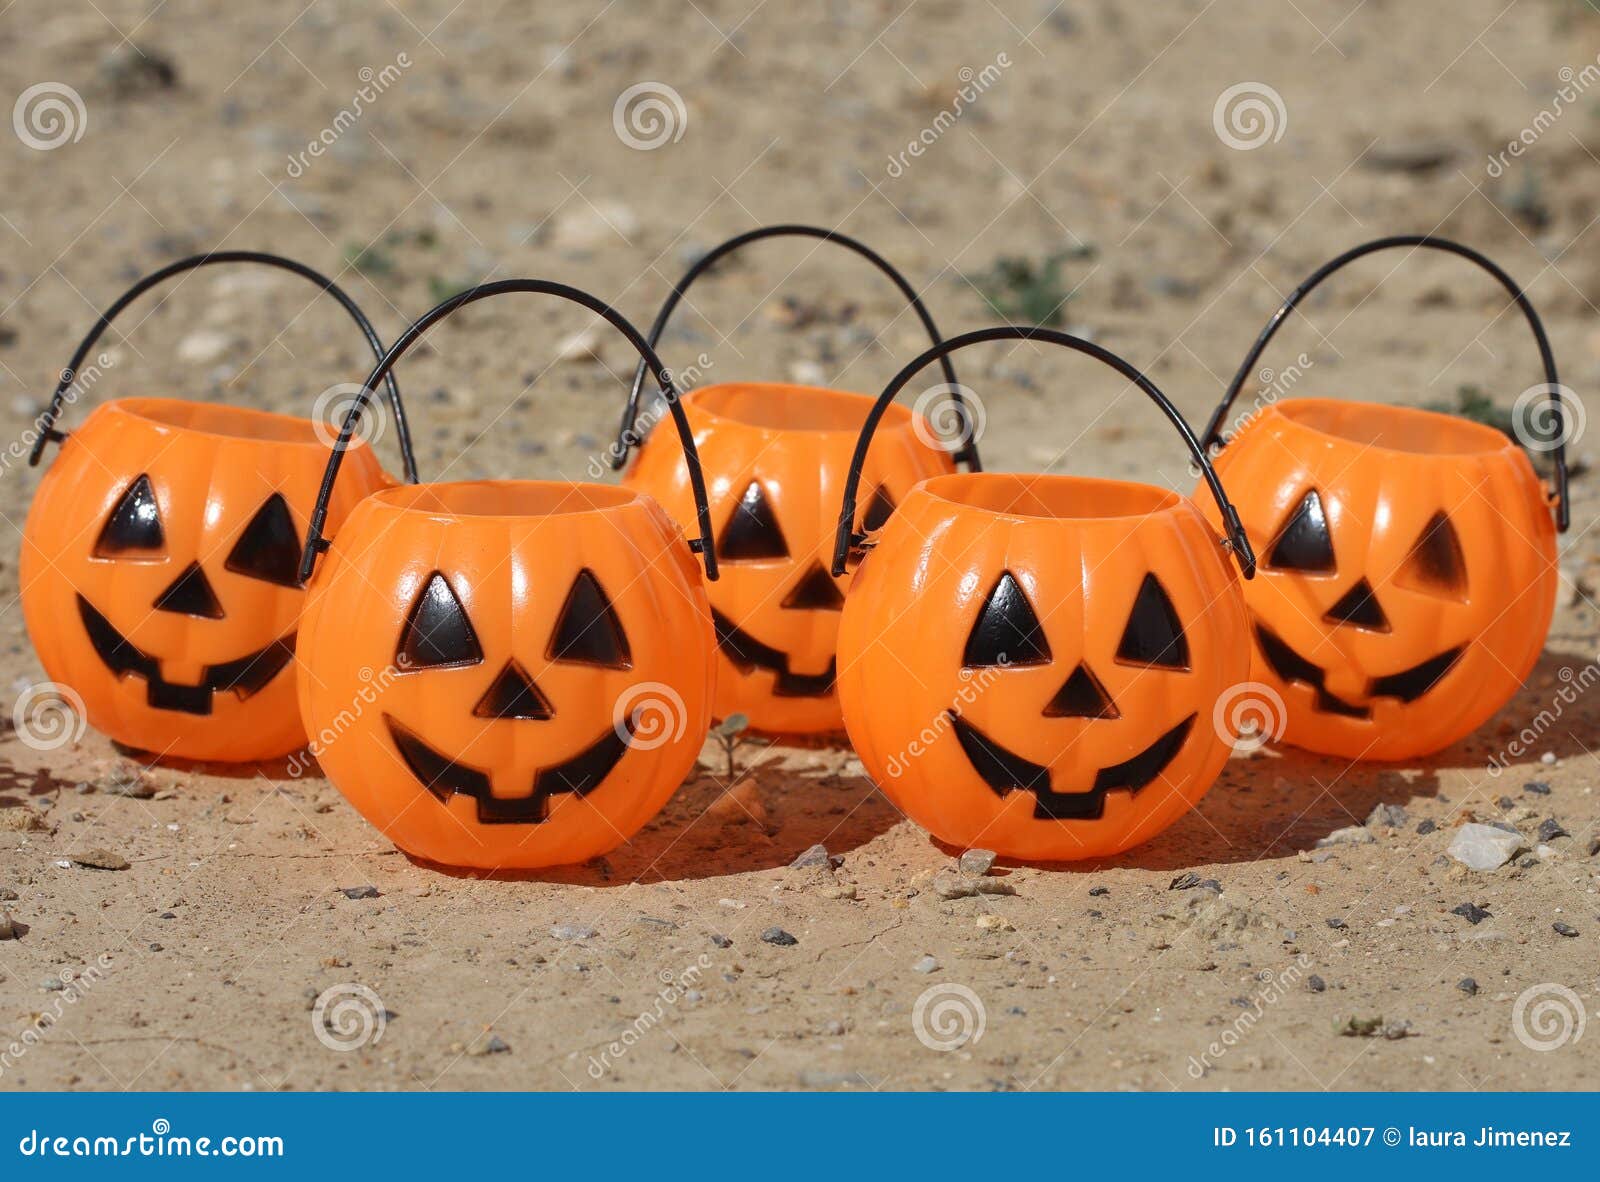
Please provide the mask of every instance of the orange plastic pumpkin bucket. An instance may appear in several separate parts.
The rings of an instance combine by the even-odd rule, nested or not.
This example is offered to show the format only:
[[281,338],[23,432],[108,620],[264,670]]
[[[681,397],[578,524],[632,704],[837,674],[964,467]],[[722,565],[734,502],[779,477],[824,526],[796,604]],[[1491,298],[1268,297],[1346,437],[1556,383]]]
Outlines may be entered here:
[[[379,357],[384,347],[362,311],[334,282],[294,260],[256,252],[229,251],[182,259],[137,281],[102,315],[76,350],[39,422],[30,462],[36,464],[49,442],[60,442],[62,452],[46,472],[30,506],[21,545],[21,596],[29,634],[48,676],[77,693],[93,726],[118,742],[162,755],[198,760],[247,761],[282,756],[305,743],[289,668],[303,598],[297,577],[298,555],[327,450],[317,422],[256,410],[159,398],[124,398],[101,404],[69,435],[55,426],[66,403],[78,401],[90,352],[118,315],[145,292],[174,276],[212,264],[250,263],[280,268],[316,283],[348,312]],[[327,509],[337,523],[368,493],[392,483],[365,443],[351,454],[354,477]],[[398,387],[388,385],[408,474],[414,469]]]
[[[1251,619],[1253,678],[1277,691],[1284,703],[1282,739],[1312,751],[1356,759],[1401,760],[1439,751],[1474,731],[1510,700],[1538,659],[1552,618],[1558,580],[1555,534],[1567,526],[1565,431],[1558,377],[1545,329],[1520,287],[1493,262],[1467,246],[1427,236],[1402,236],[1366,243],[1326,263],[1290,294],[1255,342],[1207,426],[1206,443],[1220,448],[1215,467],[1235,491],[1245,527],[1262,555],[1261,576],[1245,592]],[[1450,415],[1380,404],[1304,398],[1269,403],[1252,412],[1227,441],[1220,432],[1235,399],[1282,322],[1320,282],[1357,258],[1391,248],[1440,250],[1474,261],[1511,293],[1536,338],[1546,381],[1526,392],[1518,408],[1549,416],[1555,451],[1555,521],[1548,496],[1522,447],[1497,429]]]
[[[837,629],[844,601],[843,584],[827,570],[835,512],[857,434],[874,400],[865,394],[788,384],[731,382],[701,387],[682,396],[706,473],[722,580],[709,590],[718,644],[715,716],[744,715],[756,730],[795,734],[839,731],[844,724],[835,689]],[[955,439],[942,439],[927,415],[901,406],[892,406],[867,460],[868,495],[864,524],[878,527],[922,478],[954,472],[959,461],[979,469],[975,431],[952,366],[942,358],[946,379],[933,420],[954,419]],[[640,448],[622,483],[654,496],[678,522],[690,523],[695,504],[685,471],[672,449],[641,430],[638,405],[645,370],[638,366],[611,463],[620,467],[632,445]],[[846,248],[867,259],[896,285],[935,344],[943,340],[924,304],[899,271],[864,243],[815,226],[779,225],[742,233],[708,252],[685,273],[662,304],[648,338],[654,347],[692,283],[729,255],[755,241],[784,236],[810,237]]]
[[987,341],[1030,339],[1087,353],[1127,377],[1164,412],[1199,462],[1224,520],[1236,523],[1233,508],[1187,424],[1157,388],[1125,360],[1081,338],[1045,329],[997,326],[953,338],[910,362],[880,395],[858,439],[837,524],[833,571],[842,574],[852,553],[863,555],[846,599],[839,636],[840,696],[849,737],[876,785],[912,819],[945,842],[1033,861],[1071,860],[1112,854],[1149,839],[1181,816],[1208,790],[1233,748],[1231,721],[1216,706],[1248,673],[1245,603],[1228,549],[1248,579],[1255,561],[1242,529],[1232,524],[1224,541],[1184,496],[1146,484],[1072,476],[972,473],[935,477],[918,484],[876,536],[852,527],[868,442],[890,403],[920,369],[944,353]]
[[[673,408],[705,537],[708,514],[693,437],[666,369],[633,326],[600,300],[564,284],[511,279],[475,287],[439,304],[410,326],[371,373],[351,407],[328,464],[300,571],[310,587],[300,634],[299,702],[321,768],[358,811],[404,851],[435,863],[494,870],[530,869],[582,861],[611,850],[647,823],[677,788],[699,753],[710,721],[713,640],[709,606],[694,550],[703,552],[706,580],[716,578],[715,556],[698,539],[691,542],[657,503],[635,490],[591,483],[519,480],[412,484],[371,495],[351,513],[330,546],[323,533],[323,518],[351,435],[373,389],[430,326],[473,301],[509,292],[548,293],[578,303],[603,316],[641,350]],[[310,576],[321,551],[329,551],[319,574]]]

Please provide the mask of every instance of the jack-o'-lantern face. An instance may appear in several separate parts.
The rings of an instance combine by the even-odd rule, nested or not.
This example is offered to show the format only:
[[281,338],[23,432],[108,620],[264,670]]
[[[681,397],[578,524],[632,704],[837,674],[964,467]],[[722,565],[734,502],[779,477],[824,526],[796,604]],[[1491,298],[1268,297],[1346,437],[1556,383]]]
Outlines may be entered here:
[[[721,576],[709,589],[720,656],[715,712],[719,717],[742,712],[758,730],[798,733],[838,730],[843,722],[835,691],[837,634],[847,580],[828,573],[839,500],[856,438],[873,400],[858,394],[771,383],[738,383],[701,388],[683,397],[706,476]],[[891,405],[874,438],[864,469],[860,528],[880,529],[918,480],[955,471],[949,453],[935,443],[934,429],[907,408]],[[681,524],[692,525],[694,508],[687,479],[664,432],[647,439],[623,483],[654,495]]]
[[1258,577],[1244,590],[1250,613],[1255,675],[1285,699],[1287,741],[1313,750],[1355,758],[1396,759],[1431,753],[1472,732],[1511,697],[1538,657],[1553,609],[1556,573],[1553,521],[1535,475],[1522,450],[1496,430],[1449,416],[1366,404],[1299,399],[1266,408],[1221,452],[1215,468],[1236,494],[1241,517],[1261,557]]
[[408,486],[370,497],[349,519],[315,579],[301,634],[301,700],[314,749],[325,771],[359,810],[407,852],[440,863],[496,869],[537,867],[584,860],[617,845],[653,816],[693,764],[709,721],[712,627],[698,571],[679,533],[659,507],[634,492],[601,486],[522,481]]
[[842,698],[850,737],[875,783],[915,820],[946,842],[1034,860],[1066,860],[1112,853],[1148,839],[1186,811],[1208,788],[1232,748],[1212,717],[1218,696],[1244,679],[1248,663],[1244,614],[1237,579],[1216,538],[1187,499],[1148,486],[1064,477],[970,474],[931,479],[914,490],[860,567],[846,605],[840,637]]
[[[29,514],[22,555],[23,600],[31,636],[49,675],[79,692],[93,726],[124,743],[164,754],[196,759],[256,760],[285,754],[305,742],[289,674],[303,594],[297,580],[298,555],[326,453],[310,421],[249,410],[154,399],[130,399],[102,405],[72,434],[44,478]],[[368,447],[354,450],[355,478],[334,504],[341,520],[359,497],[388,483]]]

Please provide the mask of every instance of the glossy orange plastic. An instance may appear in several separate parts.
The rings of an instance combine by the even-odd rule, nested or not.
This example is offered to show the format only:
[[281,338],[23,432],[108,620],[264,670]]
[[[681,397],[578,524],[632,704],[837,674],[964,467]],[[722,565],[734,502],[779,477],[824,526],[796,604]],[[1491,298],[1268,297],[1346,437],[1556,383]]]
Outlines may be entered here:
[[[1113,854],[1148,840],[1185,813],[1208,789],[1232,751],[1231,722],[1216,704],[1247,676],[1249,661],[1241,581],[1223,544],[1191,500],[1144,484],[1066,476],[968,473],[935,477],[917,485],[868,545],[847,597],[839,635],[840,697],[850,739],[874,783],[910,817],[945,842],[1031,861],[1065,861]],[[995,328],[951,339],[945,349],[1001,338],[1064,344],[1114,364],[1158,402],[1199,457],[1198,444],[1164,397],[1125,362],[1081,339],[1045,330]],[[912,372],[938,355],[935,349],[910,364],[882,396],[890,399]],[[1247,573],[1252,562],[1245,544],[1237,554]],[[842,535],[834,551],[836,569],[846,552]]]
[[[391,488],[364,499],[329,544],[315,510],[301,573],[311,579],[300,635],[299,701],[314,752],[326,774],[361,814],[406,852],[434,863],[491,870],[527,870],[588,860],[626,841],[660,809],[695,763],[711,719],[713,633],[702,573],[681,530],[655,500],[635,490],[589,483],[516,480],[421,484]],[[366,382],[340,435],[347,439],[376,384],[431,325],[473,301],[511,292],[556,295],[600,313],[638,348],[670,397],[702,527],[708,518],[692,437],[665,369],[629,322],[586,292],[541,280],[503,280],[470,289],[430,309],[400,336]],[[337,487],[341,454],[334,450],[323,489]],[[714,557],[705,553],[706,579],[716,578]]]
[[[335,282],[297,261],[264,252],[227,250],[178,259],[138,279],[109,306],[78,345],[37,425],[29,464],[37,464],[50,443],[61,443],[61,453],[45,472],[29,510],[21,545],[20,592],[29,633],[48,676],[80,697],[90,724],[120,743],[166,757],[246,762],[285,755],[305,743],[290,674],[302,594],[297,559],[316,497],[327,447],[313,421],[274,413],[156,398],[130,398],[100,405],[70,434],[58,428],[58,418],[105,371],[106,359],[89,366],[90,353],[120,314],[150,290],[178,276],[218,265],[266,266],[310,281],[350,316],[378,357],[384,347],[362,310]],[[337,522],[367,493],[392,483],[364,442],[352,452],[352,479],[328,507]],[[415,469],[398,385],[386,383],[406,472]]]
[[[1399,235],[1361,243],[1321,265],[1288,295],[1248,351],[1206,427],[1203,442],[1222,449],[1214,465],[1233,491],[1248,535],[1262,555],[1261,576],[1245,591],[1251,619],[1254,676],[1283,698],[1271,734],[1308,750],[1354,759],[1402,760],[1437,752],[1470,734],[1509,701],[1538,660],[1552,618],[1558,580],[1556,534],[1569,526],[1566,389],[1560,384],[1549,337],[1525,292],[1500,266],[1470,246],[1429,235]],[[1551,453],[1555,486],[1548,496],[1519,442],[1483,424],[1418,409],[1318,399],[1268,400],[1241,419],[1231,440],[1221,430],[1246,382],[1256,376],[1263,351],[1292,312],[1325,280],[1351,263],[1385,251],[1443,254],[1473,263],[1496,281],[1525,320],[1540,356],[1545,381],[1524,391],[1512,414],[1514,432],[1531,446]]]
[[[865,395],[772,382],[706,386],[682,396],[705,469],[722,577],[709,591],[718,638],[716,717],[742,713],[758,731],[811,734],[841,730],[843,721],[835,688],[837,635],[846,579],[831,576],[827,566],[844,481],[855,440],[873,400]],[[897,404],[875,436],[867,464],[864,518],[876,529],[921,479],[955,471],[953,461],[926,419]],[[655,433],[645,440],[623,483],[653,496],[680,522],[693,522],[694,503],[686,472],[671,441]]]
[[[91,725],[119,742],[155,753],[197,760],[246,761],[282,756],[306,742],[294,696],[292,663],[303,594],[296,581],[297,555],[328,452],[312,421],[255,410],[139,397],[102,404],[67,439],[40,483],[28,515],[21,548],[21,597],[30,637],[48,676],[81,696]],[[370,447],[352,451],[353,477],[333,503],[340,522],[364,495],[389,483]]]
[[1253,678],[1274,688],[1286,705],[1282,739],[1310,750],[1350,758],[1400,760],[1436,752],[1475,731],[1513,696],[1538,659],[1552,616],[1558,581],[1555,527],[1545,493],[1523,449],[1496,429],[1451,416],[1374,404],[1295,398],[1264,407],[1215,459],[1261,557],[1260,574],[1244,592],[1251,616]]
[[614,848],[654,816],[694,765],[710,722],[711,622],[699,571],[673,522],[650,498],[628,490],[578,483],[507,481],[400,486],[369,497],[350,515],[312,584],[301,632],[300,704],[322,769],[364,817],[404,850],[433,862],[486,869],[531,868],[582,861]]

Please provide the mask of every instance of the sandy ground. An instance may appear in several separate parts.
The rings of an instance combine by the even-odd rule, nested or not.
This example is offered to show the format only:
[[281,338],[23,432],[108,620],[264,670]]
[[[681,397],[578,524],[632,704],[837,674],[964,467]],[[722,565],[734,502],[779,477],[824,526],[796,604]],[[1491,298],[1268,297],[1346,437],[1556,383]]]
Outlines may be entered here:
[[[1195,814],[1128,856],[1064,868],[998,867],[1016,894],[942,900],[933,880],[954,858],[896,813],[845,748],[772,748],[730,787],[715,758],[636,839],[600,863],[521,881],[446,875],[400,856],[322,780],[264,768],[151,768],[133,796],[113,792],[129,753],[94,735],[52,752],[0,741],[0,904],[26,932],[0,944],[0,1035],[46,1032],[0,1060],[2,1088],[1594,1088],[1596,1058],[1581,1042],[1538,1053],[1514,1034],[1514,1001],[1532,986],[1564,985],[1593,1011],[1600,969],[1593,742],[1600,704],[1581,695],[1523,761],[1490,778],[1485,762],[1597,652],[1593,478],[1577,480],[1562,596],[1545,657],[1524,691],[1475,738],[1417,766],[1352,765],[1280,749],[1236,758]],[[0,134],[0,434],[20,436],[91,318],[135,275],[197,248],[275,248],[340,275],[390,336],[449,287],[485,277],[544,275],[586,286],[645,322],[687,259],[730,233],[781,219],[841,226],[901,264],[951,333],[991,319],[968,277],[998,258],[1065,252],[1066,322],[1147,367],[1188,415],[1201,420],[1279,296],[1328,254],[1380,233],[1430,230],[1472,242],[1502,260],[1546,313],[1567,382],[1584,394],[1600,370],[1596,171],[1600,99],[1583,94],[1496,177],[1488,164],[1600,50],[1600,19],[1570,3],[1042,4],[747,4],[507,5],[17,1],[0,10],[0,96],[59,81],[83,98],[82,138],[45,151]],[[462,315],[404,368],[426,475],[581,475],[615,413],[627,360],[618,341],[593,361],[554,362],[559,342],[584,324],[575,311],[509,299]],[[1418,258],[1397,274],[1375,260],[1329,288],[1274,346],[1281,366],[1304,350],[1316,366],[1300,390],[1424,404],[1472,383],[1508,402],[1539,377],[1524,329],[1487,282],[1448,261]],[[159,392],[301,411],[322,388],[363,375],[362,343],[291,280],[202,272],[135,312],[96,397]],[[791,377],[874,391],[921,341],[887,285],[811,244],[766,244],[698,290],[665,347],[676,365],[707,352],[711,379]],[[1125,475],[1189,489],[1175,437],[1112,377],[1041,350],[996,348],[965,365],[989,406],[989,465]],[[10,462],[0,478],[0,682],[11,695],[42,679],[16,604],[15,544],[39,473]],[[1467,816],[1568,829],[1525,865],[1471,873],[1441,855]],[[617,96],[648,80],[682,96],[681,138],[638,151],[612,129]],[[1281,95],[1276,138],[1240,151],[1212,127],[1217,96],[1246,81]],[[339,1051],[315,1036],[314,999],[346,983],[373,991],[384,1025]],[[982,1034],[949,1051],[916,1036],[915,1004],[932,985],[969,989]],[[1005,56],[990,86],[897,175],[888,162],[949,108],[963,68],[981,71]],[[1405,809],[1368,844],[1315,847],[1382,803]],[[391,67],[383,92],[344,127],[363,70]],[[96,846],[132,863],[119,872],[59,863]],[[1341,1035],[1342,1022],[1380,1017],[1392,1038]],[[788,868],[821,841],[838,867]],[[338,126],[331,150],[300,161],[308,144]],[[1466,901],[1492,913],[1476,925],[1452,911]],[[786,295],[816,317],[771,310]]]

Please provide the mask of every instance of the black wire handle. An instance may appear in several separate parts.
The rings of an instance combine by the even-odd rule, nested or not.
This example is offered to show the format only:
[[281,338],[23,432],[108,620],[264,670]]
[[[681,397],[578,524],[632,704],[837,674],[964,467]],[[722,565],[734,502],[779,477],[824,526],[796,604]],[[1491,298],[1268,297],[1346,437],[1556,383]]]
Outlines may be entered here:
[[1397,235],[1374,240],[1348,250],[1319,267],[1287,297],[1265,326],[1235,375],[1207,425],[1203,438],[1207,450],[1226,445],[1220,427],[1264,350],[1288,315],[1325,279],[1349,263],[1374,252],[1399,247],[1436,249],[1462,257],[1480,266],[1506,289],[1522,312],[1534,336],[1540,354],[1556,437],[1555,462],[1558,531],[1565,532],[1571,522],[1561,394],[1552,348],[1542,322],[1520,286],[1501,267],[1481,253],[1461,243],[1428,235]]
[[[359,327],[377,357],[383,357],[384,345],[366,315],[349,295],[332,280],[317,271],[294,260],[266,252],[231,250],[189,256],[150,273],[131,286],[101,315],[72,356],[40,420],[40,429],[29,458],[29,466],[37,466],[48,443],[64,441],[67,434],[55,428],[63,399],[88,354],[120,313],[143,293],[178,274],[209,265],[241,263],[260,264],[289,271],[316,284],[341,305]],[[387,379],[387,391],[396,423],[405,474],[411,482],[417,479],[414,455],[400,391],[392,375]]]
[[391,373],[395,364],[431,326],[468,304],[500,294],[523,293],[552,295],[584,306],[616,327],[641,354],[662,390],[670,407],[685,454],[696,507],[700,538],[688,540],[691,551],[701,554],[708,582],[718,579],[707,494],[693,434],[669,371],[637,329],[611,306],[585,291],[562,283],[533,279],[509,279],[474,286],[437,304],[409,326],[379,360],[348,411],[332,451],[312,515],[299,571],[300,582],[309,581],[318,555],[331,545],[322,533],[329,502],[345,450],[377,383]]
[[[944,340],[920,296],[900,272],[882,256],[862,242],[836,231],[802,224],[778,224],[755,229],[730,238],[703,255],[678,280],[660,307],[647,339],[652,347],[657,346],[669,319],[694,282],[724,257],[755,241],[778,237],[810,237],[839,245],[867,259],[895,284],[919,319],[935,345]],[[642,359],[636,368],[624,413],[608,461],[613,470],[622,468],[629,451],[642,443],[636,428],[639,402],[646,368]],[[952,454],[955,463],[966,463],[971,471],[982,470],[971,418],[967,411],[954,368],[946,357],[940,360],[959,415],[962,446]]]
[[911,361],[894,377],[876,401],[865,422],[852,458],[836,531],[832,573],[836,576],[844,575],[849,551],[865,542],[866,536],[853,530],[859,483],[873,433],[884,413],[902,389],[929,363],[970,345],[1001,340],[1036,341],[1065,347],[1088,355],[1116,370],[1148,396],[1177,429],[1199,466],[1225,524],[1227,539],[1222,545],[1232,550],[1245,579],[1254,578],[1256,558],[1240,519],[1190,426],[1169,400],[1142,372],[1115,353],[1080,337],[1047,328],[1006,325],[973,331],[943,341]]

